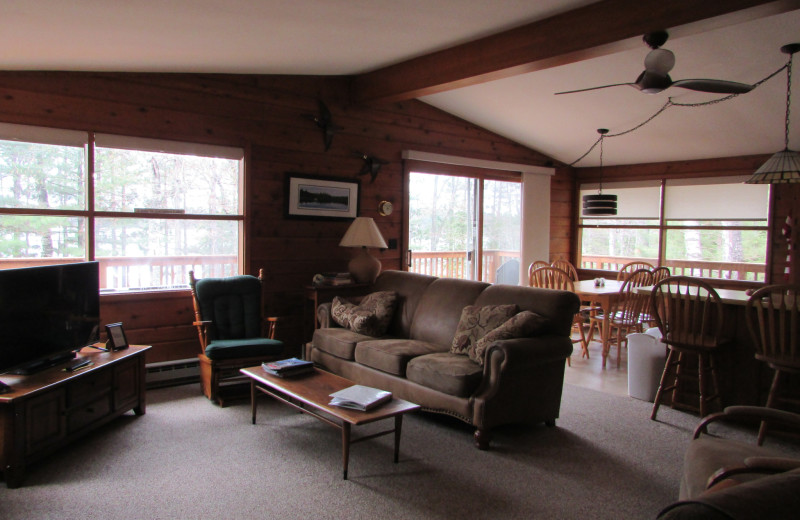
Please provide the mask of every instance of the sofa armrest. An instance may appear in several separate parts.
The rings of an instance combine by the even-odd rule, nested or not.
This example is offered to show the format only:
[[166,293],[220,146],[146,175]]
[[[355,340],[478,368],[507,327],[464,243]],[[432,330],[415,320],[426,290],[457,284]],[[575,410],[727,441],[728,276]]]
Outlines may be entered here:
[[316,315],[317,321],[319,328],[324,328],[339,327],[339,324],[335,322],[332,318],[331,313],[331,307],[333,303],[329,302],[319,304],[316,311]]
[[496,341],[487,348],[482,383],[474,395],[474,411],[473,424],[481,428],[489,428],[496,424],[519,422],[555,421],[558,416],[566,359],[571,355],[573,348],[570,338],[559,335],[545,335],[531,338],[521,338]]

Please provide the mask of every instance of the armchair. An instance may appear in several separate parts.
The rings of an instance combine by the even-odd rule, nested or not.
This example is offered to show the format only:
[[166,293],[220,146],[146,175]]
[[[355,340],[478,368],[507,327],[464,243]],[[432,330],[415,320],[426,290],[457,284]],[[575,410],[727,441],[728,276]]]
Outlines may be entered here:
[[716,432],[709,434],[709,425],[716,423],[749,423],[754,427],[764,420],[773,425],[781,424],[788,432],[800,432],[800,415],[786,411],[754,406],[732,406],[704,418],[695,429],[694,437],[686,451],[678,501],[662,511],[658,518],[664,520],[695,518],[794,518],[800,506],[800,452],[793,446],[784,446],[785,450],[770,449],[756,444],[725,437]]
[[202,394],[224,407],[225,396],[220,393],[221,381],[239,376],[239,368],[257,365],[264,361],[278,359],[282,356],[284,348],[282,341],[274,339],[278,318],[264,317],[261,297],[263,271],[259,270],[259,276],[241,275],[222,278],[212,278],[196,279],[192,270],[189,274],[195,314],[195,321],[202,351],[199,355]]

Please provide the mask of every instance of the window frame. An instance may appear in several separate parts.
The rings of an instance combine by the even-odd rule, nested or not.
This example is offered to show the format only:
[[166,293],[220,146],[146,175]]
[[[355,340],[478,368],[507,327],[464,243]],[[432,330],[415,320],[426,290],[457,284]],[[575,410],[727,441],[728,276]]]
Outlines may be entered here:
[[[660,266],[671,261],[666,258],[667,234],[671,231],[705,230],[718,231],[766,231],[766,248],[763,274],[760,280],[757,273],[754,280],[733,279],[714,277],[703,277],[713,281],[760,283],[767,283],[770,278],[769,268],[771,260],[770,238],[772,225],[772,203],[775,190],[769,189],[767,205],[767,217],[763,226],[744,225],[732,226],[710,225],[706,226],[698,225],[682,225],[668,224],[665,215],[668,181],[677,179],[666,177],[655,179],[659,182],[660,198],[657,222],[650,224],[626,225],[592,224],[592,220],[600,220],[604,218],[586,218],[581,215],[580,203],[576,204],[576,237],[575,237],[577,265],[579,269],[590,270],[599,273],[615,273],[615,269],[603,269],[583,266],[583,235],[584,229],[646,229],[658,231],[658,244],[656,265]],[[732,176],[701,176],[694,177],[699,180],[707,180],[706,185],[725,184],[725,182],[714,183],[713,180],[728,179]],[[625,180],[605,182],[605,188],[613,194],[615,184],[626,184]],[[576,184],[576,193],[580,194],[582,189],[586,189],[596,183],[590,181]],[[735,220],[721,218],[715,220],[732,222]],[[693,221],[709,221],[712,219],[702,219],[698,218]],[[621,262],[616,264],[617,269],[625,262]],[[652,262],[653,258],[641,258]],[[754,219],[740,219],[745,221]]]
[[[477,233],[475,237],[477,258],[475,263],[476,281],[483,281],[484,220],[484,181],[495,181],[517,183],[522,185],[522,172],[501,170],[477,166],[470,166],[459,164],[431,162],[417,159],[404,159],[404,172],[405,210],[404,219],[406,224],[405,241],[403,248],[403,257],[409,260],[409,247],[410,189],[410,177],[411,173],[431,174],[465,178],[475,181],[476,199],[475,203],[478,210],[476,216]],[[520,200],[520,226],[522,223],[522,200]],[[402,267],[408,272],[410,266],[407,260]],[[520,261],[522,253],[522,236],[520,236]],[[524,282],[520,278],[520,283]]]
[[[222,146],[171,140],[146,138],[96,132],[0,123],[0,140],[60,146],[83,146],[84,162],[84,209],[22,208],[0,207],[0,215],[15,215],[73,217],[85,219],[84,253],[82,258],[74,257],[44,257],[34,259],[67,262],[96,260],[96,221],[104,218],[148,220],[177,220],[197,222],[208,221],[238,222],[238,232],[236,269],[238,273],[244,273],[246,252],[246,177],[247,150],[243,147]],[[135,151],[158,152],[238,160],[238,208],[236,214],[213,214],[179,213],[169,210],[155,209],[144,211],[113,211],[97,210],[95,206],[95,151],[97,147],[126,149]],[[156,286],[139,290],[124,288],[101,288],[101,294],[130,294],[138,292],[149,293],[189,289],[188,282],[166,289]],[[18,267],[14,261],[9,267]],[[98,137],[103,144],[97,145]],[[22,264],[29,259],[21,259]]]

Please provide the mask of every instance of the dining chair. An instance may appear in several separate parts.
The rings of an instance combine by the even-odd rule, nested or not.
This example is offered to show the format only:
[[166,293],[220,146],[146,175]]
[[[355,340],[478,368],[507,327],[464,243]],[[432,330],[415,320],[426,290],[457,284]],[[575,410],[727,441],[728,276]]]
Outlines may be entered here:
[[529,286],[533,286],[532,283],[532,275],[535,270],[544,267],[550,267],[550,263],[540,260],[536,260],[529,265],[528,272],[529,282]]
[[621,267],[617,275],[617,281],[624,281],[626,277],[635,271],[641,269],[653,270],[656,267],[647,262],[641,261],[634,261],[625,264]]
[[[746,305],[746,320],[756,351],[754,356],[775,371],[766,402],[766,408],[777,408],[780,402],[796,405],[800,404],[796,399],[790,399],[780,395],[781,384],[787,374],[800,374],[800,299],[800,285],[771,285],[760,288],[751,295]],[[762,422],[759,430],[758,445],[762,445],[767,429],[767,422]]]
[[[662,266],[654,268],[651,272],[653,278],[652,282],[654,285],[671,275],[670,269]],[[655,327],[655,322],[651,312],[650,313],[649,305],[645,305],[645,308],[641,316],[641,321],[644,327]]]
[[552,262],[551,266],[564,270],[568,273],[573,282],[579,281],[578,273],[575,267],[572,263],[567,260],[563,259],[557,259]]
[[[664,279],[655,285],[650,297],[650,307],[657,326],[668,349],[668,354],[655,398],[651,418],[655,420],[664,392],[671,392],[671,404],[673,408],[680,407],[699,412],[701,417],[707,416],[707,404],[713,401],[721,402],[718,379],[716,358],[720,350],[726,348],[731,341],[724,336],[723,309],[722,302],[716,290],[707,283],[696,278],[684,276],[673,276]],[[699,393],[699,407],[678,400],[681,383],[686,378],[696,379]],[[689,355],[697,358],[696,378],[692,373],[688,361]],[[707,375],[711,376],[714,393],[707,394]],[[673,371],[674,375],[671,385],[667,382]]]
[[653,281],[654,284],[658,283],[665,278],[671,276],[671,272],[669,268],[664,266],[659,266],[661,267],[656,267],[652,269]]
[[[574,284],[567,271],[551,266],[547,266],[536,269],[531,272],[530,281],[530,286],[533,287],[552,289],[574,292]],[[577,328],[580,338],[572,340],[573,344],[580,343],[582,351],[582,357],[589,357],[588,348],[588,343],[584,328],[585,320],[585,316],[580,310],[574,315],[573,324],[573,328]],[[567,358],[568,365],[571,365],[571,359]]]
[[604,364],[612,342],[617,344],[617,368],[621,367],[621,351],[624,345],[627,349],[627,335],[634,332],[642,332],[643,330],[640,318],[645,309],[647,302],[647,295],[636,293],[635,288],[652,285],[652,275],[650,269],[637,269],[629,275],[619,289],[619,295],[610,309],[608,323],[610,329],[607,334],[603,334],[603,326],[605,319],[604,313],[599,313],[591,316],[587,342],[591,342],[594,336],[595,331],[600,331],[605,340],[603,346]]

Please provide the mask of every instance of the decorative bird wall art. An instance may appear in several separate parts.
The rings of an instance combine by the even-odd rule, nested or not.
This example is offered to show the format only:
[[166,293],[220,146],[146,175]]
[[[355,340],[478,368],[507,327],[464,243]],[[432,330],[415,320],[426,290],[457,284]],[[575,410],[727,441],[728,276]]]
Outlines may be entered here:
[[361,169],[357,175],[363,175],[370,174],[371,177],[370,182],[374,182],[382,166],[390,162],[361,152],[354,152],[354,154],[360,157],[364,162]]
[[334,134],[341,129],[341,128],[333,124],[332,119],[331,112],[323,101],[319,100],[318,103],[319,111],[318,115],[307,114],[302,116],[314,122],[318,128],[322,129],[325,151],[328,151],[332,143]]

